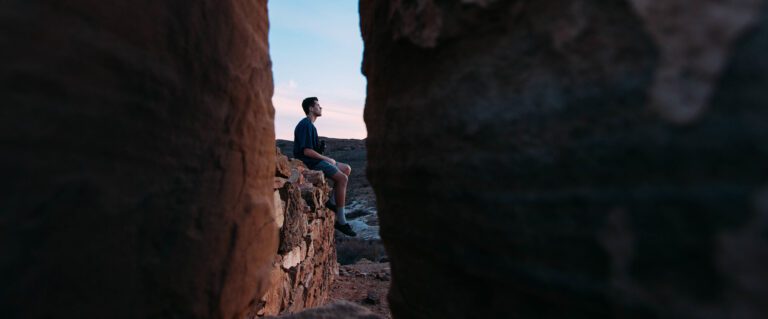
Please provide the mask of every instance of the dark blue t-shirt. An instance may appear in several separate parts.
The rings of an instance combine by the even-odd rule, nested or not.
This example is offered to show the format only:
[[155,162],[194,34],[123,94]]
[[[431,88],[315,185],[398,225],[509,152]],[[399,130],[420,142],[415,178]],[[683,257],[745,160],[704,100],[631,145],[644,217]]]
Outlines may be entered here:
[[319,147],[319,140],[316,128],[315,127],[309,118],[303,118],[297,125],[294,132],[294,147],[293,149],[294,157],[304,162],[307,166],[311,168],[318,164],[321,160],[308,157],[304,155],[304,149],[307,148],[312,149],[317,151]]

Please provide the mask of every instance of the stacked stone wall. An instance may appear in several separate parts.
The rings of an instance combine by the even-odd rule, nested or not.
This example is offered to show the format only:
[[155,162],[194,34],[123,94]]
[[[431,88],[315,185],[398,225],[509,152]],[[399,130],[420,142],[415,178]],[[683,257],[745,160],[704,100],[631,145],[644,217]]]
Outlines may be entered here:
[[274,187],[274,197],[275,205],[274,218],[279,228],[280,239],[276,257],[272,265],[269,288],[255,314],[260,316],[294,312],[323,304],[326,300],[332,283],[338,271],[334,241],[334,229],[335,215],[323,205],[328,199],[330,188],[322,172],[310,170],[300,161],[288,159],[277,149],[277,166]]

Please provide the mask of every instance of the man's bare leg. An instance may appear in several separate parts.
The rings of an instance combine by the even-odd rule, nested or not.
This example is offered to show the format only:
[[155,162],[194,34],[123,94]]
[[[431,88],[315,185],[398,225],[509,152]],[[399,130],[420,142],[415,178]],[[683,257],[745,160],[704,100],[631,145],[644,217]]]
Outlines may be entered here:
[[[336,165],[340,172],[347,176],[351,175],[351,168],[352,167],[347,164],[337,162],[337,164]],[[335,190],[337,189],[334,185],[330,202],[334,205],[337,205],[336,199],[337,195],[336,196],[337,191]],[[344,195],[346,192],[345,190]],[[345,194],[344,197],[345,199]],[[346,205],[341,205],[344,206]]]
[[334,182],[334,195],[336,203],[335,204],[337,209],[336,214],[337,219],[337,223],[342,224],[346,224],[346,219],[344,213],[345,213],[344,209],[345,205],[346,189],[348,181],[348,176],[341,171],[339,171],[331,177]]
[[346,220],[345,211],[346,190],[348,181],[348,175],[344,172],[348,173],[352,171],[347,167],[346,169],[342,169],[331,177],[334,181],[334,194],[336,201],[336,223],[334,227],[346,235],[354,237],[356,234]]

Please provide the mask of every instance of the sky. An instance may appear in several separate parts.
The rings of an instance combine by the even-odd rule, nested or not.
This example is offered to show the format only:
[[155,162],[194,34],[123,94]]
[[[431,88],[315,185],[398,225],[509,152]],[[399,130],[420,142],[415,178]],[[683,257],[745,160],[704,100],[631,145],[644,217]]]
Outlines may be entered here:
[[363,116],[366,87],[366,81],[360,70],[361,66],[363,47],[359,26],[358,0],[336,0],[328,1],[306,0],[270,0],[268,4],[270,25],[269,38],[275,88],[274,95],[272,100],[276,111],[275,120],[276,135],[278,139],[293,140],[293,131],[296,125],[305,115],[301,107],[301,102],[305,97],[316,96],[323,109],[323,115],[315,121],[319,136],[362,139],[367,136]]

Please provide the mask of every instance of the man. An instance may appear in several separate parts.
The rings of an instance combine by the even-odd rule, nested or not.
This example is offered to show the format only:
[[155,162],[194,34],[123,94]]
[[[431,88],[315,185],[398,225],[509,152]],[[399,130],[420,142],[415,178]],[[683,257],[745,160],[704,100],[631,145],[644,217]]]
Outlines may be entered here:
[[306,164],[309,169],[322,171],[324,175],[334,181],[334,187],[331,193],[331,199],[325,205],[336,213],[336,222],[334,227],[343,233],[349,236],[357,236],[345,219],[345,204],[346,188],[348,181],[348,177],[351,172],[351,167],[346,164],[337,162],[333,159],[319,153],[320,144],[316,128],[313,124],[318,117],[322,116],[322,108],[319,103],[317,97],[308,97],[303,100],[302,107],[306,117],[299,122],[296,127],[294,133],[294,157],[300,160]]

